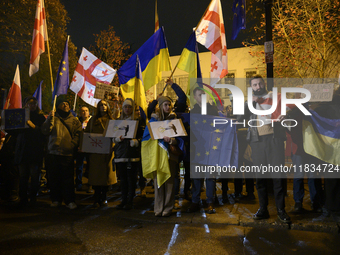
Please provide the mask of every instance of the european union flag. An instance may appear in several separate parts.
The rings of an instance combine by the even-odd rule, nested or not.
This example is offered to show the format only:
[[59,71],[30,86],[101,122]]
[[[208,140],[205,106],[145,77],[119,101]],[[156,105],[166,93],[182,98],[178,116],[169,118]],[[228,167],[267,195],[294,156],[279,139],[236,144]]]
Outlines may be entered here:
[[54,100],[55,96],[55,95],[59,95],[66,94],[69,87],[69,69],[68,50],[68,37],[65,43],[65,46],[62,57],[59,67],[56,80],[55,82],[52,100]]
[[41,81],[40,84],[34,93],[33,96],[34,97],[37,99],[38,105],[39,108],[42,109],[42,88],[41,88],[43,81]]
[[[230,123],[231,120],[224,117],[196,114],[191,113],[190,116],[190,151],[191,165],[198,165],[227,167],[230,166],[238,167],[238,144],[237,140],[236,127],[235,125],[231,126]],[[219,124],[214,126],[214,119],[219,119],[219,123],[225,122],[227,124]]]
[[233,3],[233,9],[232,7],[233,13],[233,19],[232,36],[232,40],[235,40],[238,34],[241,29],[246,29],[245,18],[246,17],[245,12],[245,0],[234,0]]

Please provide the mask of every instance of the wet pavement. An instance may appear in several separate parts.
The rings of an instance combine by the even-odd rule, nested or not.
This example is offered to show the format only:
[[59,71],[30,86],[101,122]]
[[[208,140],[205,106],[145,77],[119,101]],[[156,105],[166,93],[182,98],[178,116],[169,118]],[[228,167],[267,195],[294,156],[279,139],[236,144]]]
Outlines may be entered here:
[[[320,221],[316,220],[322,214],[312,213],[307,190],[304,203],[305,211],[299,214],[293,213],[294,202],[292,196],[292,183],[288,181],[288,193],[286,199],[286,210],[292,218],[292,224],[285,224],[278,221],[273,196],[269,197],[269,212],[271,217],[267,220],[253,221],[252,215],[258,208],[258,200],[250,201],[243,201],[233,204],[223,204],[220,199],[215,206],[217,214],[205,214],[204,192],[202,195],[203,201],[201,211],[194,213],[184,213],[191,203],[181,197],[179,201],[181,209],[177,210],[169,217],[155,217],[153,211],[153,195],[151,187],[147,187],[148,192],[146,199],[138,196],[135,199],[135,209],[127,211],[113,208],[120,203],[120,192],[111,190],[108,195],[108,207],[92,209],[93,197],[84,191],[76,193],[78,209],[70,210],[64,206],[56,208],[51,208],[48,194],[39,195],[37,205],[20,208],[15,205],[0,201],[0,254],[196,254],[340,254],[340,237],[338,225],[330,218]],[[217,182],[217,196],[221,199],[221,185]],[[233,193],[233,184],[229,183],[230,193]]]

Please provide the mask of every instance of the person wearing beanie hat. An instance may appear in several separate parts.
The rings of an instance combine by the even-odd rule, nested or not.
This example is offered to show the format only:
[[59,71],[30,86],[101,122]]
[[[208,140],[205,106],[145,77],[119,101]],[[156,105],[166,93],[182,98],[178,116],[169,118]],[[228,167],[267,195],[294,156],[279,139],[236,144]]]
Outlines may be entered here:
[[[176,155],[171,149],[171,147],[179,145],[179,147],[183,152],[183,139],[179,137],[171,138],[166,136],[156,142],[160,146],[153,146],[150,138],[150,132],[146,126],[143,136],[143,141],[147,141],[142,148],[142,160],[143,170],[149,177],[154,176],[155,193],[154,212],[156,217],[161,217],[159,216],[167,217],[171,215],[174,207],[175,197],[174,181],[176,175],[179,171],[179,155]],[[158,103],[159,107],[156,112],[151,114],[151,118],[149,122],[169,120],[177,117],[172,111],[172,100],[168,97],[159,95],[158,98],[151,103],[148,108],[148,117]],[[163,162],[168,158],[168,165],[160,164],[156,164],[157,169],[150,169],[150,153],[154,153],[161,156],[162,154],[165,158],[163,159],[159,159],[158,162]],[[165,173],[169,174],[169,178],[166,179],[164,183],[160,183],[160,176]],[[166,155],[161,151],[166,149],[167,151]],[[151,146],[150,148],[146,148],[146,146]],[[151,152],[152,149],[157,151]]]
[[[24,99],[24,107],[29,109],[30,113],[30,118],[27,122],[29,128],[18,131],[19,133],[16,142],[14,162],[19,167],[19,188],[20,206],[26,206],[28,203],[28,198],[30,198],[30,204],[35,206],[36,200],[36,196],[40,187],[40,171],[42,164],[44,151],[43,150],[45,142],[44,137],[41,131],[41,127],[45,121],[44,113],[38,108],[36,98],[31,96]],[[28,183],[31,177],[30,186],[30,191]]]
[[56,207],[60,206],[63,200],[69,209],[73,209],[77,208],[75,201],[74,178],[74,160],[75,152],[79,144],[80,134],[82,130],[82,126],[80,122],[71,112],[69,103],[64,96],[59,96],[56,102],[57,112],[52,111],[42,126],[42,130],[43,134],[48,135],[48,152],[47,159],[49,167],[49,175],[50,195],[52,202],[51,207]]
[[[140,167],[140,159],[141,149],[140,144],[144,129],[140,120],[138,126],[136,137],[134,139],[119,137],[114,138],[115,145],[114,149],[115,157],[115,163],[117,171],[120,177],[122,194],[122,202],[115,208],[128,210],[133,208],[133,199],[135,196],[136,183],[137,171]],[[131,98],[127,98],[123,103],[122,108],[122,112],[120,118],[122,120],[138,120],[138,115],[133,113],[135,105],[133,100]]]
[[[109,186],[115,184],[117,181],[116,174],[113,170],[112,157],[113,159],[113,149],[110,153],[106,154],[93,153],[89,153],[89,172],[88,183],[93,186],[94,192],[94,202],[93,207],[97,209],[102,206],[107,206],[107,193]],[[88,133],[92,133],[103,134],[108,121],[113,119],[111,112],[110,107],[107,101],[101,100],[97,105],[97,112],[95,116],[91,118],[86,127],[84,132]]]

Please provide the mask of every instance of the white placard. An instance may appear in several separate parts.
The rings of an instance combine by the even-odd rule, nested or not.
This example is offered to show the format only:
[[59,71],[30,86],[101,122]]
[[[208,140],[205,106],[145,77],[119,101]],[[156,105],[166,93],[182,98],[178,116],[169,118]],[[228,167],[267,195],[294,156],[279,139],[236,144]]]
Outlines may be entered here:
[[334,84],[333,83],[330,83],[326,84],[305,84],[304,83],[303,88],[308,89],[311,93],[311,99],[308,101],[311,102],[328,102],[332,101],[334,88]]
[[90,133],[83,133],[80,145],[80,150],[83,152],[90,153],[109,154],[111,149],[112,144],[111,142],[111,138],[104,137],[102,134]]
[[187,134],[184,127],[182,122],[181,119],[171,119],[173,120],[157,121],[151,122],[147,124],[151,135],[152,139],[163,139],[164,136],[170,137],[187,136]]
[[138,126],[138,121],[136,120],[109,120],[109,121],[106,128],[104,132],[106,138],[107,137],[118,137],[122,136],[124,138],[135,138]]

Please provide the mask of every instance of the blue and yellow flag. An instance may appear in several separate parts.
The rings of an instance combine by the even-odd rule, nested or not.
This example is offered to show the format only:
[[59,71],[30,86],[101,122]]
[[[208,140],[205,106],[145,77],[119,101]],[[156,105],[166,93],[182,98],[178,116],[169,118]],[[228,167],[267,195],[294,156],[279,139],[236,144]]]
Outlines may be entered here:
[[42,86],[41,88],[43,81],[41,81],[40,84],[34,93],[33,96],[34,97],[37,99],[38,105],[39,108],[42,109]]
[[145,92],[146,91],[159,82],[162,78],[161,71],[167,71],[171,70],[171,66],[169,53],[163,29],[162,27],[148,39],[130,58],[117,72],[119,78],[119,82],[121,86],[122,93],[126,92],[127,93],[134,90],[136,73],[136,64],[137,54],[139,57],[140,63],[144,85]]
[[202,78],[200,65],[199,58],[198,46],[197,45],[195,32],[193,32],[190,36],[181,54],[177,67],[180,69],[189,73],[189,79],[187,89],[187,95],[191,94],[190,93],[190,79],[193,78]]
[[309,109],[312,115],[310,116],[305,116],[303,122],[303,143],[305,152],[323,161],[336,165],[340,165],[340,119],[328,119],[320,116],[314,111]]
[[67,39],[65,43],[65,47],[63,52],[58,71],[56,80],[54,86],[53,94],[52,99],[54,99],[56,94],[57,95],[67,94],[67,93],[69,86],[69,69],[68,50],[68,41],[69,37],[67,37]]
[[[141,149],[141,153],[143,174],[144,178],[154,178],[155,172],[157,176],[157,183],[159,187],[170,178],[171,174],[169,164],[169,159],[168,144],[162,139],[156,140],[152,140],[148,126],[146,126],[143,136],[141,144],[142,145]],[[153,117],[148,121],[151,122],[156,121]]]

